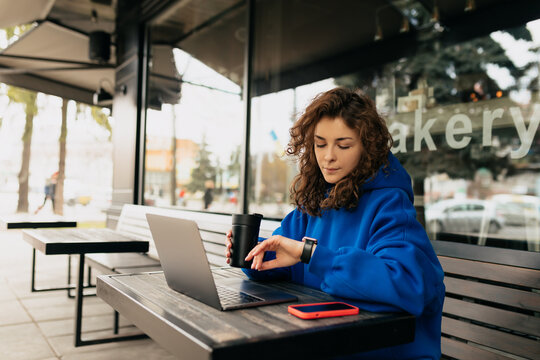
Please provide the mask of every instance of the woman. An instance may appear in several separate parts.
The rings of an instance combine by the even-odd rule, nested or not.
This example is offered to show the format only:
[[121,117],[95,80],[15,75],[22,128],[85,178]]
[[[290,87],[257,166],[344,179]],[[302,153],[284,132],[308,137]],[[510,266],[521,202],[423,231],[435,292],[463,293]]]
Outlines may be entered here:
[[[414,342],[407,344],[355,355],[354,358],[387,359],[440,359],[441,316],[444,297],[443,272],[424,229],[416,219],[410,177],[390,151],[392,139],[383,119],[378,115],[373,101],[366,96],[343,88],[335,88],[316,97],[290,131],[292,137],[286,152],[299,159],[300,171],[291,185],[291,196],[297,208],[286,216],[271,237],[259,243],[245,258],[254,262],[252,268],[245,271],[249,277],[259,280],[274,279],[286,279],[318,289],[366,310],[378,312],[391,311],[405,311],[417,316]],[[230,258],[231,236],[231,231],[227,235],[227,258]]]

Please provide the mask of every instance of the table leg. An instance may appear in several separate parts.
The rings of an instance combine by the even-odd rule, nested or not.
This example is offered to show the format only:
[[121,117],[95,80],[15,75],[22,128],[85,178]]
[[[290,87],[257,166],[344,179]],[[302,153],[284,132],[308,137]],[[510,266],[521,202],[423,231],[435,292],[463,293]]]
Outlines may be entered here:
[[76,302],[75,317],[75,347],[105,343],[111,342],[122,341],[146,338],[147,334],[120,335],[117,335],[109,337],[87,340],[83,340],[81,336],[82,330],[83,302],[84,294],[83,295],[84,281],[85,253],[79,255],[79,263],[75,297]]
[[[35,248],[32,248],[32,256],[31,279],[31,292],[41,292],[50,291],[67,290],[68,298],[75,298],[71,294],[70,290],[75,289],[75,286],[71,284],[71,255],[68,255],[68,277],[67,286],[60,287],[40,288],[36,288],[36,259],[37,257]],[[92,285],[89,280],[85,288],[95,288],[95,285]],[[95,296],[95,294],[88,294],[87,296]],[[90,274],[89,277],[90,280]]]

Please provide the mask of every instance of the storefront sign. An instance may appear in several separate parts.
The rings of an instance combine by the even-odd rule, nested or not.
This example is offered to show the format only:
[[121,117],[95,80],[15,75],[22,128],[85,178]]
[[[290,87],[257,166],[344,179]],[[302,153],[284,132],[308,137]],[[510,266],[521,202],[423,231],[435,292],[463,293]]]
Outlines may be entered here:
[[[444,131],[445,139],[450,148],[461,149],[469,145],[471,138],[470,134],[481,126],[482,130],[482,146],[492,146],[492,130],[494,125],[502,119],[506,119],[503,126],[498,127],[514,126],[520,141],[519,147],[511,150],[510,155],[512,159],[518,159],[524,157],[529,151],[540,122],[540,103],[530,104],[534,108],[529,119],[525,118],[520,107],[516,106],[495,108],[494,110],[484,109],[480,117],[476,116],[474,122],[467,113],[459,112],[449,116],[445,126],[438,117],[428,118],[424,123],[422,109],[415,109],[414,114],[413,152],[419,152],[424,142],[430,151],[438,150],[431,135],[434,127]],[[394,139],[393,153],[404,153],[408,152],[407,141],[411,125],[396,120],[388,127]]]

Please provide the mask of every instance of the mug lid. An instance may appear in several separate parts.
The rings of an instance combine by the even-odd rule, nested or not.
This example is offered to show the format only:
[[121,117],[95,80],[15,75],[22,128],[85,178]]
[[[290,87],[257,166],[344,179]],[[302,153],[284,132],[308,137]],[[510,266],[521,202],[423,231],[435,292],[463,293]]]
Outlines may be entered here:
[[252,213],[254,214],[233,214],[232,219],[232,224],[253,226],[260,226],[260,223],[263,217],[263,215],[256,213]]

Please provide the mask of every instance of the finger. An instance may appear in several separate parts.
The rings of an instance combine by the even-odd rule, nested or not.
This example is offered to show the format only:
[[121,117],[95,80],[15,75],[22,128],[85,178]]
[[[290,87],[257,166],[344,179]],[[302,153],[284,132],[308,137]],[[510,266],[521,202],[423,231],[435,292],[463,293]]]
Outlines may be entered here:
[[258,255],[253,258],[252,269],[254,269],[258,270],[261,268],[264,257],[264,253]]
[[257,255],[261,253],[262,252],[275,250],[277,249],[276,240],[271,238],[261,242],[255,247],[251,250],[252,255]]
[[252,249],[245,258],[245,261],[250,261],[252,258],[260,253],[260,249],[263,247],[263,243],[260,243]]
[[279,267],[278,260],[276,259],[272,260],[263,262],[262,263],[258,269],[258,270],[262,271],[271,269]]

